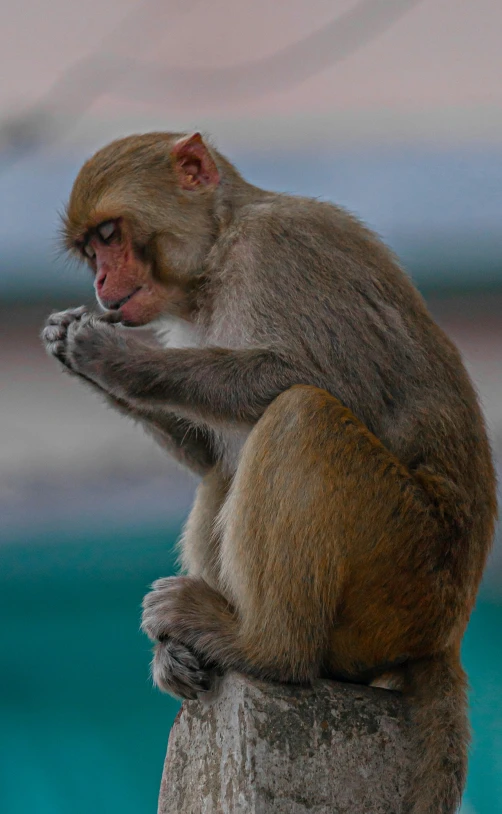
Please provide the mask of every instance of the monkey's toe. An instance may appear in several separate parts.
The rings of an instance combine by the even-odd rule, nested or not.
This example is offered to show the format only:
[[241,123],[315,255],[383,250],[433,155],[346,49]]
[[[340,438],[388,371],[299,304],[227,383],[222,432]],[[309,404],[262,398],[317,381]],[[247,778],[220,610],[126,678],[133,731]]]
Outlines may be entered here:
[[154,650],[154,656],[151,667],[153,680],[157,687],[163,691],[180,698],[194,700],[198,695],[211,689],[214,674],[209,670],[204,668],[195,654],[186,646],[171,639],[168,639],[157,644]]
[[66,328],[59,324],[57,325],[48,325],[44,330],[42,335],[45,342],[48,344],[61,340],[66,336]]

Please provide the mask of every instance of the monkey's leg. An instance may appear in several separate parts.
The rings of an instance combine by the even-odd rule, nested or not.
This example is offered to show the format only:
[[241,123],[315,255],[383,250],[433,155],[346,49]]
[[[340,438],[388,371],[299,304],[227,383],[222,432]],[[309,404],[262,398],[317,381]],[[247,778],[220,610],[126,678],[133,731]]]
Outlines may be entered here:
[[273,402],[252,431],[242,451],[239,467],[218,521],[221,532],[221,592],[195,576],[160,580],[145,600],[144,629],[153,639],[168,635],[189,645],[200,655],[226,667],[244,670],[266,677],[304,681],[326,672],[356,677],[378,668],[427,652],[434,642],[439,648],[451,633],[453,620],[444,609],[464,601],[454,596],[457,590],[435,566],[440,559],[442,542],[429,498],[405,468],[337,399],[314,387],[292,387]]
[[459,662],[458,647],[470,599],[454,558],[461,556],[464,531],[458,536],[438,502],[340,402],[323,391],[308,387],[296,387],[282,394],[268,408],[247,439],[230,493],[220,514],[222,593],[195,576],[160,580],[145,599],[143,628],[154,638],[167,634],[191,647],[198,656],[213,660],[219,665],[264,677],[289,681],[305,681],[328,673],[366,682],[390,665],[402,664],[403,689],[409,703],[413,760],[408,794],[403,809],[408,814],[454,814],[459,804],[466,774],[468,731],[464,676]]
[[219,467],[215,466],[202,480],[197,489],[195,501],[183,531],[180,543],[181,555],[180,559],[183,570],[191,576],[202,577],[206,583],[217,590],[221,590],[220,577],[220,544],[221,538],[219,530],[216,526],[216,520],[226,498],[230,487],[230,478],[224,475]]
[[325,408],[326,399],[339,403],[321,391],[311,388],[292,388],[274,401],[252,431],[242,451],[240,463],[227,499],[219,515],[218,526],[222,537],[221,554],[221,579],[224,587],[218,591],[198,576],[178,577],[158,580],[144,600],[143,629],[154,640],[170,636],[224,667],[244,670],[261,676],[287,680],[307,680],[319,674],[342,581],[344,564],[340,542],[327,514],[342,485],[333,483],[331,456],[328,448],[336,431],[335,419]]

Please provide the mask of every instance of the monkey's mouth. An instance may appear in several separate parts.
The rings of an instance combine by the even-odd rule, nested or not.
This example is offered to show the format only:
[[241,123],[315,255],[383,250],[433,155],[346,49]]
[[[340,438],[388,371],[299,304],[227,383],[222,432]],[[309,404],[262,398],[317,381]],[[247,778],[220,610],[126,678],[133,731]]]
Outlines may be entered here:
[[108,305],[108,310],[119,310],[137,294],[141,289],[142,291],[143,286],[138,286],[131,292],[123,298]]
[[147,324],[157,317],[159,308],[159,304],[152,296],[148,286],[142,285],[137,287],[133,290],[116,305],[118,312],[118,316],[123,326],[128,327],[140,327]]

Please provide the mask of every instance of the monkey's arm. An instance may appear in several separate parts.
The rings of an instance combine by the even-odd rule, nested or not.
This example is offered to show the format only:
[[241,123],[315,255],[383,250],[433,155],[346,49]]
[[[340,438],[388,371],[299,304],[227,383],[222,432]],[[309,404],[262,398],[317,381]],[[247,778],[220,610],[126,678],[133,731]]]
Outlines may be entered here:
[[167,349],[153,348],[138,339],[92,317],[86,317],[69,327],[66,351],[72,369],[89,378],[114,396],[158,416],[164,415],[164,411],[173,411],[189,417],[202,417],[219,421],[237,421],[247,424],[254,424],[273,399],[294,384],[316,384],[322,387],[323,381],[314,381],[312,372],[299,373],[297,365],[291,365],[279,353],[265,349],[233,350],[221,348],[203,349]]
[[168,452],[179,462],[198,474],[203,475],[215,466],[217,459],[209,438],[203,429],[186,419],[182,418],[171,412],[165,411],[148,411],[140,406],[130,404],[125,401],[115,398],[96,386],[106,396],[107,402],[123,414],[140,422],[148,434],[164,449]]
[[59,361],[70,374],[76,376],[105,398],[107,403],[119,412],[141,423],[146,431],[165,449],[180,462],[199,474],[205,474],[216,464],[216,458],[210,440],[201,428],[171,412],[156,410],[152,411],[138,404],[131,404],[126,398],[113,395],[106,387],[73,368],[67,355],[67,337],[69,325],[79,322],[85,313],[85,308],[77,308],[50,315],[42,336],[47,351]]

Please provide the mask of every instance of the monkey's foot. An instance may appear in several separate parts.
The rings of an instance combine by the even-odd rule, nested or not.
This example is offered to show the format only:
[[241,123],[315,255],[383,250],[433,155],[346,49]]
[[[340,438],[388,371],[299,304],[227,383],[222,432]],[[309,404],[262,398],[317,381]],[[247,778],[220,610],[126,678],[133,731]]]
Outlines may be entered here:
[[[187,649],[187,653],[195,657],[198,663],[195,672],[212,670],[222,672],[229,669],[243,669],[236,648],[236,622],[233,610],[224,597],[212,588],[202,578],[187,576],[161,578],[153,584],[151,592],[146,595],[143,601],[142,630],[153,640],[179,643]],[[154,679],[158,685],[165,688],[163,681],[156,678],[162,676],[162,667],[157,671],[154,660]],[[183,661],[184,666],[193,664],[186,657]],[[169,687],[171,679],[167,678],[167,690],[173,692]],[[177,677],[180,670],[173,669]],[[171,668],[168,662],[168,676]],[[207,690],[208,686],[204,685],[203,689]]]
[[154,656],[151,667],[152,675],[154,682],[159,689],[175,696],[186,699],[194,700],[200,693],[209,691],[212,685],[213,673],[209,670],[204,668],[195,654],[184,645],[177,642],[172,639],[168,639],[158,643],[154,650]]

